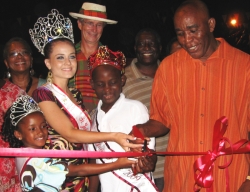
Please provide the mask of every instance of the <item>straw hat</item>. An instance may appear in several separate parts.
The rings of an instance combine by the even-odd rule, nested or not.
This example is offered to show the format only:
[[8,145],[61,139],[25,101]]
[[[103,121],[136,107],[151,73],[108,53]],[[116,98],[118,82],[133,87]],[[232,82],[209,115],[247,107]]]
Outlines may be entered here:
[[115,24],[118,22],[116,21],[107,19],[106,6],[101,5],[92,3],[85,2],[82,6],[79,12],[80,13],[76,13],[70,12],[69,15],[76,19],[78,19],[80,18],[94,20],[106,22],[108,24]]

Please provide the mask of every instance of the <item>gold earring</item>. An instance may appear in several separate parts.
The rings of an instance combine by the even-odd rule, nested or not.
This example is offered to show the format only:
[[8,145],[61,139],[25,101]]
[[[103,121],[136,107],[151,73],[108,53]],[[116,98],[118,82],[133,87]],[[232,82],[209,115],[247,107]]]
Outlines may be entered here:
[[52,80],[53,76],[51,70],[49,70],[47,78],[47,83],[52,84]]

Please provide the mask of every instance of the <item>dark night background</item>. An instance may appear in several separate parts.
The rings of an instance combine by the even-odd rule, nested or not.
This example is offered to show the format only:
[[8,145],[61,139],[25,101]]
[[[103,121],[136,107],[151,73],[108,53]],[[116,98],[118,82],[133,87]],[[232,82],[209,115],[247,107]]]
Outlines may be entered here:
[[[106,5],[108,17],[108,19],[117,20],[119,24],[113,25],[107,25],[104,30],[101,40],[102,44],[107,45],[114,50],[119,50],[123,51],[127,58],[131,58],[135,57],[133,48],[134,44],[134,38],[137,32],[142,28],[149,27],[155,29],[161,35],[163,49],[161,58],[166,57],[166,48],[169,41],[175,36],[172,19],[174,11],[178,5],[183,1],[181,0],[90,0],[86,2],[91,2]],[[58,9],[61,14],[71,19],[74,29],[75,42],[80,41],[80,33],[76,24],[76,20],[69,16],[68,12],[78,12],[84,1],[76,0],[2,0],[0,8],[0,48],[1,52],[0,61],[1,78],[5,69],[2,56],[2,50],[5,43],[11,38],[17,36],[21,37],[28,41],[33,49],[34,63],[34,67],[37,74],[46,74],[45,66],[43,63],[43,59],[31,42],[28,29],[33,27],[34,24],[39,16],[46,16],[52,8]],[[216,19],[216,28],[214,33],[216,37],[223,37],[232,45],[250,54],[250,0],[203,0],[209,7],[211,16]],[[237,17],[239,25],[235,27],[230,26],[228,21],[231,17]]]

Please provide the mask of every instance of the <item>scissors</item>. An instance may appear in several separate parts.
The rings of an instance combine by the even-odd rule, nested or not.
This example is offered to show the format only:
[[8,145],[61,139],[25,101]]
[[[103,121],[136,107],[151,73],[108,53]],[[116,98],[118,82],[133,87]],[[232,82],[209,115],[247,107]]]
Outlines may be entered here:
[[142,148],[142,152],[146,152],[147,150],[147,140],[144,139],[144,143]]
[[[147,140],[144,139],[144,143],[141,151],[144,152],[146,152],[148,148],[147,147]],[[132,169],[134,175],[138,174],[137,173],[137,171],[135,167]]]

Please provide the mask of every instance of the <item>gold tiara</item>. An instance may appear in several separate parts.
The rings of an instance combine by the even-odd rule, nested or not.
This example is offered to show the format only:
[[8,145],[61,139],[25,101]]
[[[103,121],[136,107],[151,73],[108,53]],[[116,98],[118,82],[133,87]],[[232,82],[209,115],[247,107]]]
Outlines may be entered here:
[[74,43],[73,29],[72,24],[69,18],[64,18],[63,14],[59,14],[58,10],[52,8],[51,13],[50,13],[45,17],[39,17],[37,21],[34,25],[34,29],[29,29],[29,33],[31,37],[31,39],[36,48],[44,55],[44,48],[46,44],[55,39],[60,38],[65,38],[69,39]]
[[12,105],[10,109],[11,111],[10,117],[12,125],[15,126],[16,126],[21,119],[34,112],[39,111],[37,112],[42,112],[39,107],[37,103],[35,102],[33,98],[27,95],[22,95],[18,97]]

